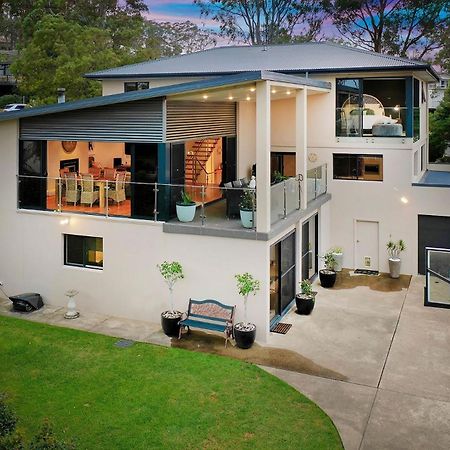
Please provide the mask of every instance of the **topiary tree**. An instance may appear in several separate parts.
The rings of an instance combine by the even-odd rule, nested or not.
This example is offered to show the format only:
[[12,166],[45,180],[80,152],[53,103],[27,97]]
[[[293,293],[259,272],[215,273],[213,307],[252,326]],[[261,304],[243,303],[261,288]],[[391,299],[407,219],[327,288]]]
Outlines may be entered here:
[[173,293],[173,289],[175,284],[179,279],[183,279],[184,275],[182,266],[179,262],[175,261],[169,262],[165,261],[157,266],[169,289],[170,312],[174,312]]
[[236,274],[235,278],[237,281],[237,286],[239,294],[243,296],[244,302],[244,317],[245,323],[248,323],[247,314],[247,306],[248,296],[251,294],[256,295],[256,293],[260,288],[260,282],[254,278],[250,273],[247,272],[242,274]]

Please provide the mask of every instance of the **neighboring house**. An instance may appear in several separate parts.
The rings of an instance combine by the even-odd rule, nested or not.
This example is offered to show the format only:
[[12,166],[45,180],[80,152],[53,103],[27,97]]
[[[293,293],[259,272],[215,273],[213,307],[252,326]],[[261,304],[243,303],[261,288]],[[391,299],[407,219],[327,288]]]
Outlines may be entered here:
[[[333,245],[344,248],[344,267],[388,271],[386,241],[405,239],[402,273],[424,272],[424,246],[450,246],[450,181],[444,177],[436,184],[427,169],[428,127],[427,85],[439,79],[431,67],[424,63],[323,43],[260,47],[226,47],[88,74],[102,82],[105,96],[0,115],[1,164],[0,276],[10,292],[39,291],[48,303],[64,306],[66,289],[77,288],[79,309],[158,322],[160,313],[166,306],[167,291],[155,265],[165,260],[180,260],[187,276],[174,289],[177,308],[186,309],[189,298],[213,298],[238,306],[238,319],[242,318],[243,306],[235,288],[234,274],[248,271],[261,281],[261,292],[249,301],[249,318],[258,325],[258,339],[265,340],[271,324],[290,308],[300,280],[314,277],[322,263],[319,257]],[[256,171],[256,229],[243,229],[239,219],[240,182],[248,178]],[[175,217],[175,204],[183,188],[192,194],[198,205],[194,223],[180,223]],[[69,171],[95,175],[91,183],[84,179],[81,193]],[[291,177],[286,183],[271,184],[275,170]],[[113,166],[122,174],[113,181]]]
[[10,67],[13,60],[16,55],[16,51],[0,50],[0,96],[10,94],[13,92],[17,84],[15,77],[11,74]]
[[450,75],[442,73],[439,76],[439,80],[435,83],[429,83],[428,99],[429,105],[429,109],[433,111],[437,108],[442,101],[444,96],[445,92],[449,86]]

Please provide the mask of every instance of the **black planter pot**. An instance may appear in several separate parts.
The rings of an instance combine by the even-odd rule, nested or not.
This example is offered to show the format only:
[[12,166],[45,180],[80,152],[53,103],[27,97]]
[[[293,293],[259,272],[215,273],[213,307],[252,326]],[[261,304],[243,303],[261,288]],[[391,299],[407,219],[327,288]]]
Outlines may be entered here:
[[177,317],[172,318],[168,318],[163,316],[164,312],[161,315],[161,325],[164,332],[167,336],[174,337],[178,337],[179,335],[179,328],[180,330],[179,322],[181,319],[182,314],[181,314]]
[[308,296],[304,294],[298,294],[297,293],[296,298],[297,313],[301,315],[309,315],[312,311],[314,309],[315,301],[314,295],[312,296]]
[[243,331],[239,330],[234,327],[233,334],[234,334],[234,338],[238,347],[242,349],[249,349],[253,344],[255,340],[256,334],[256,328],[250,331]]
[[319,271],[319,275],[321,286],[325,288],[329,288],[333,287],[336,281],[336,272],[334,271],[329,270],[325,269],[323,269]]

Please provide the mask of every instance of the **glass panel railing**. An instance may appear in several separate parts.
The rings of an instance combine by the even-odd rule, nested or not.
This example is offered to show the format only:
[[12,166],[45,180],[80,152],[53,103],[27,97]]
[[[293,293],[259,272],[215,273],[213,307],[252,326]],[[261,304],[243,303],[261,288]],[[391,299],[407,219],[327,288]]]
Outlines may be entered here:
[[322,165],[308,170],[307,173],[307,201],[308,203],[327,192],[327,164]]
[[431,306],[435,306],[450,307],[450,249],[440,249],[426,248],[426,279],[425,304]]
[[285,195],[284,182],[280,182],[275,184],[271,186],[271,225],[277,222],[285,217]]
[[286,217],[293,212],[300,209],[300,176],[289,178],[280,182],[276,183],[271,186],[271,225]]
[[367,105],[363,108],[349,105],[344,108],[336,108],[336,135],[344,137],[363,136],[386,137],[402,137],[406,136],[406,127],[408,112],[408,108],[399,106],[389,107],[382,107],[379,105]]

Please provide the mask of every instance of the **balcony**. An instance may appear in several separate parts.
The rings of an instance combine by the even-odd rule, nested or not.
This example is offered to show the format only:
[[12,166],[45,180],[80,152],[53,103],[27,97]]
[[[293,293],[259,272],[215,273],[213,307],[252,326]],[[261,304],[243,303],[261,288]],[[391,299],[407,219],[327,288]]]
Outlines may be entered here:
[[[264,239],[268,236],[257,232],[256,205],[257,189],[246,187],[236,188],[226,187],[152,183],[140,183],[125,181],[125,178],[118,180],[98,179],[75,176],[59,178],[19,175],[17,179],[18,183],[18,209],[23,210],[32,210],[52,212],[56,214],[68,213],[121,219],[138,219],[153,222],[164,223],[164,231],[170,233],[199,234],[252,239]],[[270,186],[270,209],[271,229],[278,230],[301,212],[302,178],[300,174]],[[307,191],[308,204],[327,193],[325,165],[307,171]],[[183,191],[189,195],[195,203],[196,209],[194,219],[190,222],[179,222],[176,213],[176,205],[180,200]],[[249,196],[251,206],[251,228],[244,228],[240,216],[240,206],[243,196]]]

